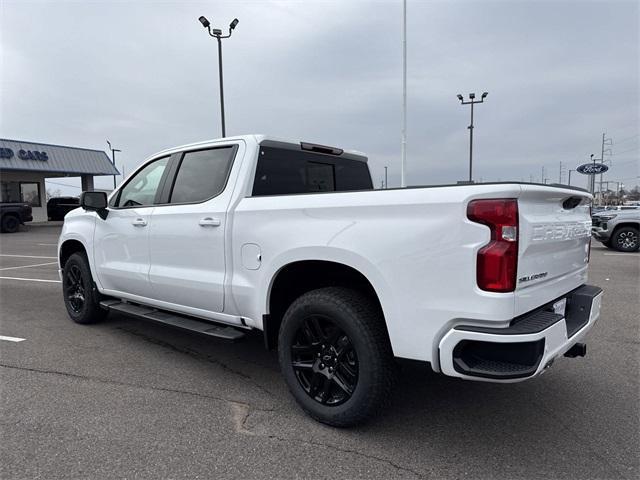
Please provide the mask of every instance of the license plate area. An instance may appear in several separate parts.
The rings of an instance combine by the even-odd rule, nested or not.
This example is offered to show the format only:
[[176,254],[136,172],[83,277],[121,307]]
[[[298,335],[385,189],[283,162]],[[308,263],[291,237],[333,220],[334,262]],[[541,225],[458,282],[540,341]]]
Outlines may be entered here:
[[565,297],[553,303],[552,307],[552,311],[555,313],[560,315],[565,316],[567,302],[567,298]]

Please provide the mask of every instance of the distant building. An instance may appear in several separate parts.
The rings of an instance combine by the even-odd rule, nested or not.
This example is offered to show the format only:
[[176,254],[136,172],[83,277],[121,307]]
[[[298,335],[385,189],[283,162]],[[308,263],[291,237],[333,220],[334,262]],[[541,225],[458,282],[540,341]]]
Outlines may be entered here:
[[113,165],[104,151],[74,147],[5,139],[0,139],[0,202],[26,202],[32,206],[34,221],[47,221],[45,179],[59,177],[80,177],[83,191],[94,190],[93,177],[99,175],[119,175],[118,171]]

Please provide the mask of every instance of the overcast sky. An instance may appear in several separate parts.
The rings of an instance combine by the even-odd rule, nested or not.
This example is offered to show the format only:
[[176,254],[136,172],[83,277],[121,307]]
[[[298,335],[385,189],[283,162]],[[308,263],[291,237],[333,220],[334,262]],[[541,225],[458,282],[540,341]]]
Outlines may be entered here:
[[[205,14],[215,26],[226,27],[235,16],[240,22],[232,38],[224,41],[225,86],[228,134],[261,133],[366,151],[375,181],[379,185],[384,165],[389,165],[389,186],[399,185],[401,110],[401,39],[402,1],[390,1],[170,1],[1,1],[1,34],[0,137],[104,149],[108,138],[121,151],[117,164],[128,172],[150,155],[165,148],[220,136],[216,45],[196,19]],[[563,161],[564,173],[587,160],[592,152],[599,156],[602,132],[613,139],[610,180],[621,180],[628,186],[640,183],[639,6],[638,1],[450,1],[408,1],[408,136],[407,179],[409,184],[451,183],[467,177],[469,108],[460,106],[455,94],[488,91],[486,102],[475,109],[474,176],[476,180],[540,180],[542,167],[552,183],[559,180],[559,161]],[[584,186],[586,177],[572,173],[572,184]],[[109,179],[100,179],[96,186],[109,187]],[[71,178],[54,181],[73,184]]]

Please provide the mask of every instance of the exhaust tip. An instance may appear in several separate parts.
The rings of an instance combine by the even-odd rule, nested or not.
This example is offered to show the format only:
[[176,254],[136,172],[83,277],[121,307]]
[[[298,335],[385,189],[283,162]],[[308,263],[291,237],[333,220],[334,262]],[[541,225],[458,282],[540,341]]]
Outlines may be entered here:
[[564,356],[569,358],[584,357],[586,354],[587,347],[586,344],[582,343],[577,343],[571,347],[567,352],[565,352]]

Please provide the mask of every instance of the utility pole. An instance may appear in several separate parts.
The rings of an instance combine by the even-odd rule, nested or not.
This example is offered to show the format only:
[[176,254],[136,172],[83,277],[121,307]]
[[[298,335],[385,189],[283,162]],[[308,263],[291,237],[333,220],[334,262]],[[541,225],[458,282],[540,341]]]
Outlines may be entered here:
[[222,51],[222,40],[231,37],[233,31],[239,22],[237,18],[232,21],[229,26],[229,31],[228,35],[222,35],[222,29],[211,29],[210,23],[206,17],[200,16],[198,19],[204,28],[206,28],[210,36],[216,38],[218,43],[218,59],[219,81],[220,104],[221,110],[221,123],[222,137],[226,136],[224,103],[223,80]]
[[402,117],[401,140],[401,186],[402,188],[406,187],[405,168],[406,170],[406,140],[407,118],[407,63],[406,20],[407,5],[406,0],[403,0],[403,18],[402,41],[403,68],[402,77]]
[[576,170],[572,169],[569,169],[568,174],[568,184],[570,187],[571,183],[571,172]]
[[[107,143],[112,155],[112,163],[115,169],[116,166],[115,159],[115,152],[121,152],[121,150],[113,148],[109,140],[107,140]],[[116,187],[116,176],[114,173],[113,178],[113,188],[115,191]]]
[[385,173],[384,178],[384,188],[387,189],[388,189],[388,168],[386,165],[384,168]]
[[541,173],[541,182],[539,183],[543,184],[546,183],[545,180],[544,174],[545,176],[544,166],[542,166]]
[[[595,174],[591,174],[590,177],[591,182],[590,186],[590,190],[593,196],[594,195],[595,197]],[[594,166],[595,166],[596,160],[594,157],[594,153],[590,155],[590,160],[591,160]]]
[[[605,150],[605,145],[612,145],[612,138],[606,138],[606,135],[603,131],[602,138],[601,151],[601,155],[600,160],[603,165],[604,163],[604,155],[606,152],[608,150],[609,154],[611,154],[611,149],[609,149]],[[599,187],[600,197],[602,197],[602,189],[603,177],[603,173],[600,174]],[[594,193],[595,191],[595,174],[594,176]]]
[[472,175],[472,168],[473,160],[472,162],[473,150],[473,132],[474,126],[473,122],[474,116],[474,105],[477,103],[483,103],[489,92],[483,92],[480,100],[475,100],[475,93],[468,93],[469,100],[465,101],[462,95],[458,93],[457,97],[461,102],[462,106],[463,105],[471,104],[471,119],[470,124],[468,128],[470,132],[470,138],[469,161],[469,182],[473,182]]
[[559,184],[562,184],[562,163],[560,160],[559,165]]

